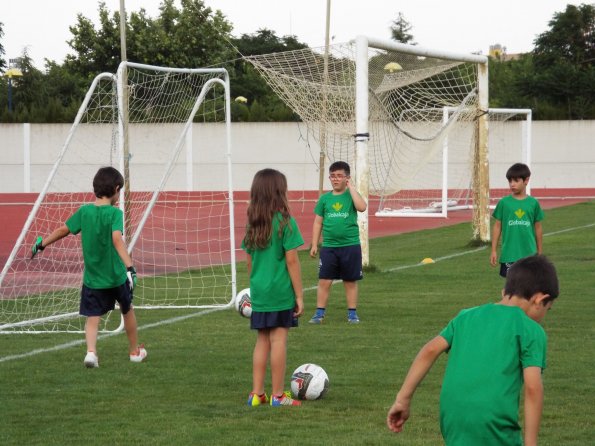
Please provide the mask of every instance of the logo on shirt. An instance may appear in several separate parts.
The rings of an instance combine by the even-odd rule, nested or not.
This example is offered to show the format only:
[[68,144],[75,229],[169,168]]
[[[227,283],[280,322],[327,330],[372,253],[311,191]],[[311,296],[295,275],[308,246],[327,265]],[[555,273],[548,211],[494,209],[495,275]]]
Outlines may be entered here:
[[521,219],[525,214],[525,213],[522,209],[518,208],[514,213],[517,217],[517,218]]
[[344,205],[339,202],[335,202],[331,207],[337,212],[341,211],[341,210],[343,206]]

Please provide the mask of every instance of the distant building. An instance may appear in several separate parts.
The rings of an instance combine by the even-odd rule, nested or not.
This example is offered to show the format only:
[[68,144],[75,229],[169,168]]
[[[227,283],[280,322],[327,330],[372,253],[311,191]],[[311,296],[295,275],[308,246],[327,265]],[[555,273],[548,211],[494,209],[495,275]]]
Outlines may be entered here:
[[522,55],[522,53],[510,54],[506,53],[506,47],[498,43],[493,45],[490,45],[489,50],[489,54],[488,52],[489,57],[503,61],[518,60]]

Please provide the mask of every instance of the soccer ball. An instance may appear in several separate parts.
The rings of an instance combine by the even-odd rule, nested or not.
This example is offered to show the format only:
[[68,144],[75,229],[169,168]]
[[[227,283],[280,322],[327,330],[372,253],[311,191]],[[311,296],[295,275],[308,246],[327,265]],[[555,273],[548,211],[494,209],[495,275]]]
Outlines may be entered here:
[[328,390],[329,386],[329,381],[328,376],[323,368],[315,364],[308,363],[300,366],[293,372],[291,379],[291,390],[294,397],[301,400],[316,400],[322,398]]
[[252,313],[252,309],[250,295],[250,290],[251,289],[247,288],[242,290],[236,295],[235,302],[235,307],[241,316],[248,318],[250,318]]

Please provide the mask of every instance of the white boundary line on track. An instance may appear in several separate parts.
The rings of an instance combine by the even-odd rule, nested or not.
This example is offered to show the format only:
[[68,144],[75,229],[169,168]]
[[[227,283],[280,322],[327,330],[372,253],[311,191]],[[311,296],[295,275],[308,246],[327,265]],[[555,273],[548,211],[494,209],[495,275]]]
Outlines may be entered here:
[[[47,348],[33,350],[25,353],[0,357],[0,363],[26,358],[40,354],[63,350],[73,347],[85,344],[85,339],[79,339],[77,340]],[[138,327],[139,331],[170,324],[176,323],[184,320],[209,314],[215,312],[227,309],[228,307],[211,309],[176,317]],[[466,251],[436,258],[435,262],[447,260],[461,256],[478,252],[486,249],[487,245]],[[545,234],[543,236],[550,236],[587,228],[595,227],[595,223],[585,225],[561,230]],[[390,272],[423,266],[426,264],[420,263],[405,265],[384,270],[381,272]],[[121,334],[122,333],[106,333],[98,336],[98,339],[102,339]],[[312,291],[317,289],[317,285],[312,287],[304,288],[304,291]]]

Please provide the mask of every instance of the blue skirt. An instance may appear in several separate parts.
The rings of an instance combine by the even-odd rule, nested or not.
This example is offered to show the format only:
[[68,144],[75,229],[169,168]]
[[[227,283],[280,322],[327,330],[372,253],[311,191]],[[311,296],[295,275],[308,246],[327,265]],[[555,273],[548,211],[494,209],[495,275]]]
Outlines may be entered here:
[[289,310],[268,312],[260,312],[252,311],[250,325],[250,329],[265,329],[281,327],[289,328],[298,326],[298,319],[293,317],[293,309]]

